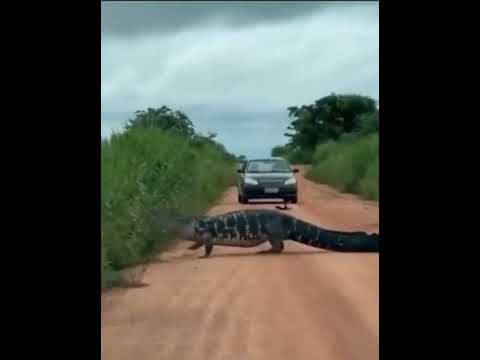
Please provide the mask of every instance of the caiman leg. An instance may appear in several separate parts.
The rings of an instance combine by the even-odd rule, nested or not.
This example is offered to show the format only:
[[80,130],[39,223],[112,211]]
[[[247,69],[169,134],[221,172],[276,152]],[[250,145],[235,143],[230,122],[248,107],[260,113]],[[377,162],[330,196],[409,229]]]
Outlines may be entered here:
[[283,239],[274,237],[276,238],[273,238],[269,240],[269,241],[272,247],[271,250],[272,253],[280,253],[282,252],[284,248],[284,244]]
[[278,237],[268,237],[267,241],[271,244],[271,248],[267,250],[264,250],[257,253],[260,254],[269,254],[273,253],[278,254],[282,252],[284,248],[284,244],[282,238]]
[[205,255],[199,257],[202,258],[208,258],[210,255],[213,249],[213,241],[212,234],[208,233],[202,236],[204,245],[205,245]]
[[261,253],[274,253],[278,254],[282,252],[284,248],[284,244],[283,240],[288,236],[283,229],[283,225],[280,219],[276,219],[266,223],[265,226],[268,233],[267,237],[271,245],[271,249]]
[[204,245],[200,242],[195,242],[194,244],[187,248],[190,250],[195,250],[201,247],[202,246]]

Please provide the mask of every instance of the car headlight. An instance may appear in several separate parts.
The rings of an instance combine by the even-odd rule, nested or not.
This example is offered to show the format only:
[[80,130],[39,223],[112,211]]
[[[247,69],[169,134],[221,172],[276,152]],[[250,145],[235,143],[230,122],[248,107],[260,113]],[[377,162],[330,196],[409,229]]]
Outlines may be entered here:
[[259,184],[257,180],[253,179],[254,178],[245,177],[245,182],[246,184],[257,185]]
[[292,178],[287,179],[284,184],[287,185],[292,185],[296,184],[296,180],[293,176]]

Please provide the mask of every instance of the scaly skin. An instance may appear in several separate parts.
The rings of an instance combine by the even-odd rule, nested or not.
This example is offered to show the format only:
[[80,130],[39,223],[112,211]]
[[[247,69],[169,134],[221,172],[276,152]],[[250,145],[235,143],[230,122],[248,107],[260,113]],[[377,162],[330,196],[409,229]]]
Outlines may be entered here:
[[271,249],[265,252],[280,253],[284,250],[284,240],[293,240],[309,246],[335,251],[350,252],[379,252],[379,235],[362,232],[347,232],[327,230],[296,218],[273,210],[260,209],[256,210],[251,209],[231,212],[221,215],[203,218],[195,220],[182,230],[182,234],[185,239],[196,242],[189,249],[196,249],[205,245],[205,258],[210,255],[214,246],[254,247],[266,242],[271,243]]

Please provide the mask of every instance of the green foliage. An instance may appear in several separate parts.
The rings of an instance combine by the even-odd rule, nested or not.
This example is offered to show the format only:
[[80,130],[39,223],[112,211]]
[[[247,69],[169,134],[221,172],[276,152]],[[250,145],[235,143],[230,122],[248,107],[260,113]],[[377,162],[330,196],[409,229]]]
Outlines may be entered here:
[[288,129],[292,132],[284,134],[291,139],[285,146],[277,146],[272,149],[272,156],[284,157],[294,164],[313,164],[309,177],[314,180],[322,182],[335,186],[343,191],[359,193],[367,198],[378,200],[378,144],[379,114],[375,100],[369,97],[355,94],[337,95],[333,93],[308,105],[288,107],[289,115],[293,119]]
[[183,113],[179,111],[174,111],[163,105],[162,107],[157,109],[149,108],[145,111],[136,111],[135,113],[136,117],[128,121],[124,128],[127,130],[138,128],[157,128],[190,137],[194,135],[194,128],[192,123],[188,117]]
[[358,193],[368,199],[379,200],[379,191],[378,187],[379,179],[379,138],[378,133],[373,133],[369,135],[361,137],[350,137],[342,141],[328,141],[318,146],[312,158],[312,167],[308,177],[312,180],[332,185],[346,192]]
[[224,146],[224,145],[215,141],[216,134],[211,133],[206,136],[199,134],[194,134],[191,139],[190,143],[194,148],[201,149],[205,149],[207,148],[214,149],[221,155],[223,160],[231,162],[237,161],[235,155],[229,153]]
[[158,214],[165,211],[188,215],[202,213],[209,206],[216,201],[225,189],[235,181],[234,162],[235,158],[211,138],[193,134],[191,139],[185,138],[184,134],[167,132],[157,127],[134,126],[124,133],[112,135],[110,139],[102,142],[101,151],[101,235],[102,257],[102,286],[111,286],[119,282],[118,270],[145,261],[152,254],[167,245],[171,239],[159,224]]
[[291,151],[288,146],[276,146],[272,148],[271,152],[271,156],[274,157],[287,157],[288,153]]
[[359,186],[359,193],[368,199],[379,200],[379,157],[377,156],[374,160],[369,166],[363,178],[360,182],[358,186]]
[[281,157],[286,159],[292,164],[308,164],[311,162],[311,158],[313,154],[312,150],[297,148],[292,147],[290,144],[283,146],[277,146],[272,149],[271,154],[272,157]]
[[309,150],[305,150],[297,148],[298,149],[291,150],[290,149],[284,157],[292,164],[310,164],[312,159],[313,151]]
[[370,125],[371,120],[361,116],[367,114],[377,113],[376,102],[370,97],[352,94],[342,95],[331,94],[318,100],[314,104],[306,105],[300,107],[294,106],[288,108],[289,115],[293,120],[287,129],[293,132],[284,134],[290,138],[289,144],[292,149],[298,149],[312,153],[317,145],[329,140],[338,140],[342,134],[360,131],[364,123]]
[[358,119],[359,125],[358,134],[361,135],[366,135],[380,131],[379,130],[379,113],[377,109],[376,111],[359,115]]
[[[338,141],[345,143],[351,142],[357,140],[359,137],[359,133],[344,133],[339,137]],[[332,140],[327,141],[330,142],[334,140]],[[322,145],[325,144],[324,142]]]

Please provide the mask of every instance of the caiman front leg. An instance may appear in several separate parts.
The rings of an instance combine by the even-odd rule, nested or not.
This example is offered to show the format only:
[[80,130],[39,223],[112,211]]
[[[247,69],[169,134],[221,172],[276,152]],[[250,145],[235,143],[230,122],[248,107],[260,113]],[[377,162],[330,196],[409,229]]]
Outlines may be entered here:
[[202,236],[203,242],[205,246],[205,253],[202,257],[201,255],[200,258],[208,258],[210,255],[213,249],[213,245],[214,241],[212,234],[208,233],[207,233],[203,235]]
[[190,250],[195,250],[201,247],[202,245],[203,247],[203,243],[199,242],[195,242],[194,244],[187,248]]

